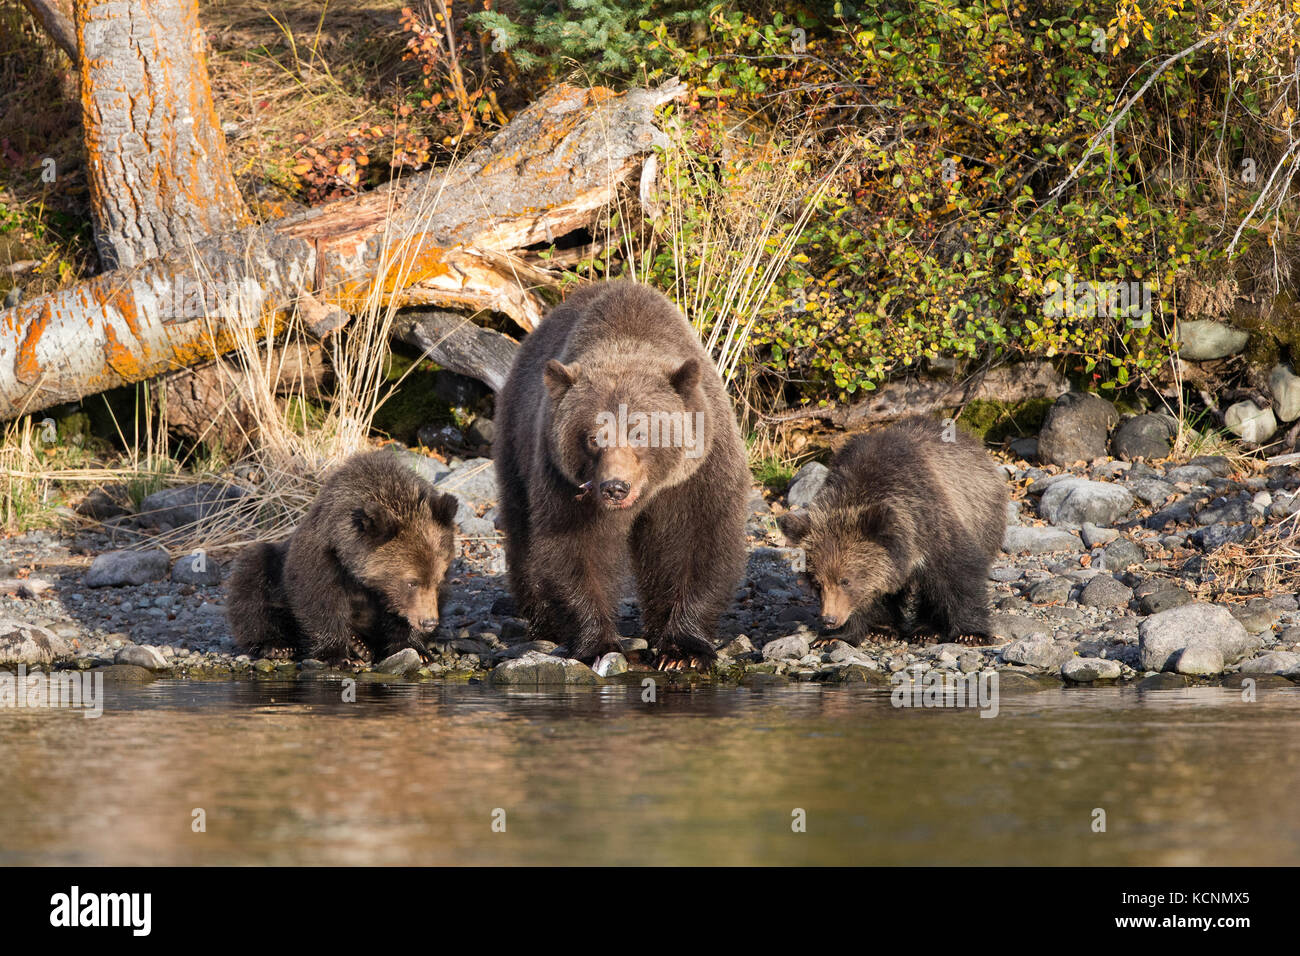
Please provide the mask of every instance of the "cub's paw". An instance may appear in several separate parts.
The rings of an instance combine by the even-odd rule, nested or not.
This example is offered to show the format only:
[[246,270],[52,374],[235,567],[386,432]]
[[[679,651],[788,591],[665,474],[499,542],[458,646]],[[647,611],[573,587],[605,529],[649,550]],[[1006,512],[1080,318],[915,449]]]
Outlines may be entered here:
[[1000,643],[999,639],[987,633],[957,634],[952,639],[954,643],[971,646],[988,646]]
[[717,660],[717,654],[712,645],[702,639],[686,635],[663,637],[655,646],[657,658],[656,667],[660,671],[709,670]]

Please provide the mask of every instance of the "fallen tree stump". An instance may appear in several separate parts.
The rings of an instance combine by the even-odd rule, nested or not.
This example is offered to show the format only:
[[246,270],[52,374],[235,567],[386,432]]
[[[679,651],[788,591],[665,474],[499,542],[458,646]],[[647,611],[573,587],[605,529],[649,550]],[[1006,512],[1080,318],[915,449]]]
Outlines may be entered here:
[[[232,329],[280,329],[302,294],[348,314],[394,305],[506,313],[526,332],[534,328],[545,310],[533,275],[520,282],[517,265],[533,246],[547,244],[588,225],[624,183],[634,181],[647,154],[667,141],[654,124],[654,109],[685,91],[675,80],[660,88],[617,95],[604,88],[553,87],[488,142],[459,163],[315,209],[303,216],[213,237],[128,270],[110,272],[0,312],[0,420],[208,361],[233,347]],[[328,335],[338,324],[330,320],[321,331]]]

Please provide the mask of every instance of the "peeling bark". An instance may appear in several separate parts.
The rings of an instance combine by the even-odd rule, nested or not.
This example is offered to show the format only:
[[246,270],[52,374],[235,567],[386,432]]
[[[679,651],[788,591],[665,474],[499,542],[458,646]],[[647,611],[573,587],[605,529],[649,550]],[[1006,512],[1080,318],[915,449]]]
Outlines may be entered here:
[[657,90],[616,95],[603,88],[584,90],[563,83],[546,92],[494,138],[453,167],[422,174],[363,195],[327,205],[298,218],[212,236],[131,269],[118,270],[0,312],[0,420],[206,361],[231,347],[231,329],[277,327],[303,294],[352,314],[381,305],[503,311],[528,331],[539,321],[545,304],[532,290],[536,276],[520,281],[518,264],[531,244],[551,242],[590,222],[623,184],[636,177],[645,156],[665,139],[654,125],[654,108],[682,93],[674,82]]
[[198,21],[197,0],[74,0],[73,13],[78,46],[83,126],[97,248],[104,268],[132,267],[184,245],[247,224],[249,218],[231,172],[224,137],[213,105],[205,55],[206,41]]

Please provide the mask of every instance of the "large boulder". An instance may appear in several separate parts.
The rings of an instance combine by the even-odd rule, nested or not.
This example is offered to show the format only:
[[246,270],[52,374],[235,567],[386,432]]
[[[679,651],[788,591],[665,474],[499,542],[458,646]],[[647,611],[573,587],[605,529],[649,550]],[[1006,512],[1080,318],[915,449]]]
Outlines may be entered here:
[[1133,496],[1121,485],[1072,477],[1055,483],[1043,494],[1039,504],[1039,515],[1054,525],[1071,529],[1079,529],[1086,522],[1103,528],[1113,524],[1134,506]]
[[1174,338],[1181,358],[1192,361],[1205,361],[1223,358],[1240,352],[1245,346],[1249,337],[1248,333],[1212,320],[1189,320],[1177,322]]
[[174,528],[208,519],[232,507],[244,496],[245,492],[237,486],[218,483],[206,482],[163,489],[146,496],[141,502],[136,520],[142,525],[156,527],[170,526]]
[[1172,440],[1177,433],[1178,422],[1172,416],[1156,413],[1149,413],[1135,416],[1124,421],[1115,431],[1111,439],[1112,449],[1115,456],[1128,461],[1140,458],[1150,460],[1165,458],[1170,454]]
[[1274,402],[1273,409],[1278,419],[1288,423],[1300,418],[1300,376],[1295,375],[1287,366],[1279,364],[1272,369],[1269,379],[1269,386]]
[[809,507],[822,488],[829,473],[829,468],[817,462],[808,462],[797,471],[791,480],[787,492],[787,504],[792,509]]
[[1257,638],[1253,638],[1225,607],[1216,604],[1192,603],[1150,615],[1139,626],[1139,660],[1143,669],[1155,671],[1174,671],[1191,674],[1220,673],[1224,666],[1235,663],[1256,651],[1262,642]]
[[1248,442],[1258,444],[1265,442],[1277,432],[1277,421],[1271,408],[1261,409],[1253,402],[1248,400],[1235,403],[1227,408],[1224,414],[1225,425],[1229,431]]
[[1067,392],[1059,397],[1048,412],[1038,438],[1038,457],[1041,462],[1064,466],[1080,460],[1088,461],[1106,455],[1108,434],[1118,420],[1118,413],[1111,403],[1089,392]]

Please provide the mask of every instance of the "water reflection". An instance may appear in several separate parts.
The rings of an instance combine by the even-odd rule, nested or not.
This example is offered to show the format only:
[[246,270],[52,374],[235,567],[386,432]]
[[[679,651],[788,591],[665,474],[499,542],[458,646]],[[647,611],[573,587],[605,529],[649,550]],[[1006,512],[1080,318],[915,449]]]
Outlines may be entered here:
[[[979,719],[977,711],[894,709],[886,692],[859,687],[809,685],[660,691],[657,704],[642,703],[639,686],[540,692],[503,691],[467,685],[358,685],[356,702],[346,704],[335,681],[194,683],[163,681],[143,687],[108,687],[104,717],[90,721],[72,712],[0,711],[1,806],[0,863],[348,864],[493,863],[1294,864],[1300,861],[1300,760],[1292,742],[1300,711],[1300,688],[1261,689],[1258,702],[1244,703],[1238,690],[1211,688],[1141,693],[1135,689],[1057,690],[1003,695],[997,719]],[[807,833],[790,830],[796,807],[807,813]],[[1091,831],[1097,808],[1106,813],[1107,833]],[[206,815],[206,833],[191,829],[196,808]],[[504,811],[505,833],[492,829]]]

